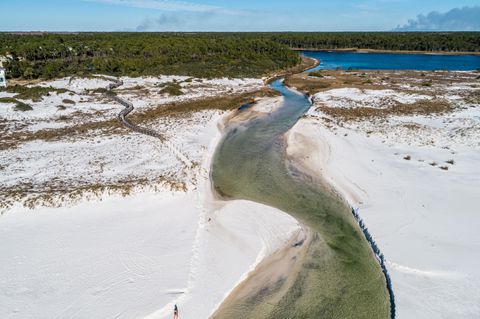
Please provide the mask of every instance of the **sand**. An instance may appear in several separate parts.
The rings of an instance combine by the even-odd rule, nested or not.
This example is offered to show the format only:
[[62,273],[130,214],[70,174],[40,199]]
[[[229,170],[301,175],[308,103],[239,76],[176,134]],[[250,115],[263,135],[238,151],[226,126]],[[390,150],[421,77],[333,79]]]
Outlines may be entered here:
[[[122,184],[122,180],[147,180],[126,192],[102,191],[92,196],[85,194],[76,199],[56,197],[53,203],[41,202],[29,209],[24,202],[15,200],[4,209],[0,221],[0,262],[2,269],[0,276],[0,318],[171,318],[174,303],[178,305],[182,318],[207,318],[239,283],[243,282],[264,259],[285,247],[300,228],[296,220],[273,208],[246,201],[225,202],[217,199],[212,192],[209,177],[210,159],[221,137],[220,127],[229,113],[214,111],[202,111],[185,118],[150,124],[153,128],[173,130],[169,140],[200,165],[188,169],[159,145],[157,140],[133,133],[79,137],[75,140],[43,141],[28,142],[0,152],[1,177],[0,184],[5,189],[32,185],[38,187],[58,182],[58,186],[75,189],[84,183],[88,185]],[[9,105],[3,105],[0,113],[12,126],[17,121],[29,121],[25,130],[36,130],[40,126],[50,125],[57,114],[54,105],[64,97],[53,94],[42,101],[33,103],[34,111],[27,114],[13,113]],[[119,110],[118,106],[108,106],[108,111],[96,100],[81,102],[85,89],[105,84],[102,79],[83,82],[77,79],[69,84],[65,79],[41,85],[67,86],[75,92],[72,98],[79,100],[74,108],[90,110],[106,110],[101,117],[107,117]],[[257,81],[219,79],[210,81],[209,86],[221,86],[205,93],[214,95],[235,86],[240,90],[257,88]],[[184,188],[172,188],[171,184],[158,181],[157,177],[165,177],[171,182],[183,184]],[[260,102],[257,107],[269,110],[272,101]],[[126,85],[135,86],[138,80],[132,79]],[[196,86],[191,90],[201,90]]]
[[[395,295],[398,318],[476,318],[480,312],[480,244],[477,230],[480,220],[477,207],[480,196],[480,155],[478,143],[478,105],[473,105],[467,109],[459,107],[454,113],[403,117],[393,117],[379,125],[368,121],[338,125],[326,124],[321,108],[311,108],[308,117],[301,119],[288,134],[288,155],[296,158],[299,165],[325,180],[357,210],[385,256]],[[338,95],[338,91],[322,93],[322,103],[338,103],[335,99],[329,100],[325,97]],[[407,131],[400,123],[422,123]],[[454,158],[454,164],[445,163]]]

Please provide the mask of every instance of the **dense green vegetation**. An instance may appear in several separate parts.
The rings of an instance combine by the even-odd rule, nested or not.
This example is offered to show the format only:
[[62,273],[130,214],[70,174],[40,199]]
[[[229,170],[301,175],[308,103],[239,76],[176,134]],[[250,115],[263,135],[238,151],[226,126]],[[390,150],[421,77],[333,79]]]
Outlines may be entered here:
[[12,57],[4,65],[7,70],[7,77],[32,79],[41,78],[50,78],[75,74],[88,74],[99,73],[137,76],[142,75],[177,74],[208,77],[221,76],[260,76],[272,71],[293,66],[300,62],[297,54],[288,50],[286,46],[272,41],[267,38],[238,34],[200,34],[130,33],[90,33],[68,34],[10,34],[2,33],[0,37],[0,55]]
[[302,49],[337,49],[354,48],[384,50],[429,51],[458,52],[480,52],[480,32],[447,32],[438,33],[416,32],[345,32],[339,33],[332,32],[328,33],[278,33],[270,34],[270,39],[276,42],[284,44],[291,48]]
[[120,33],[24,34],[0,33],[0,56],[9,57],[5,63],[8,78],[32,79],[101,73],[115,75],[128,75],[133,76],[167,74],[187,75],[202,77],[229,76],[234,77],[261,76],[273,71],[290,67],[299,64],[299,55],[289,49],[327,49],[360,48],[384,50],[406,50],[463,52],[480,52],[480,32],[440,33],[362,33]]

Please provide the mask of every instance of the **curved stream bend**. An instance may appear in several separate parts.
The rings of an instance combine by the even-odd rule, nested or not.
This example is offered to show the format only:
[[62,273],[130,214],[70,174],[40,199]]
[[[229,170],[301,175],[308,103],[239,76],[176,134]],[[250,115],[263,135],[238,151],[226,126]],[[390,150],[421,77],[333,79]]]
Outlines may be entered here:
[[212,178],[216,191],[225,198],[247,199],[275,207],[290,214],[309,227],[312,233],[312,240],[306,244],[306,256],[301,260],[291,260],[299,265],[297,273],[256,291],[247,297],[240,298],[227,308],[222,310],[218,317],[233,318],[361,318],[369,319],[376,318],[386,319],[391,316],[390,300],[385,278],[381,268],[349,207],[313,176],[307,176],[285,161],[285,148],[284,135],[311,106],[309,99],[305,96],[284,87],[281,80],[273,82],[272,87],[284,96],[284,104],[269,115],[256,118],[247,123],[231,124],[227,127],[224,138],[218,147],[214,156],[212,168]]

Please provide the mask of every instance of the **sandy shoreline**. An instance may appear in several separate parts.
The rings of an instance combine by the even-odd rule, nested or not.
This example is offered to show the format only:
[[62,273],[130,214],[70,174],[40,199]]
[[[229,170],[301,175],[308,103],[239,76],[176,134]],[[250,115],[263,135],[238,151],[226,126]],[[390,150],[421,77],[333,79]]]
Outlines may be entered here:
[[[286,297],[285,292],[292,293],[288,290],[290,282],[294,282],[300,273],[302,262],[304,260],[306,252],[311,244],[309,237],[302,246],[303,249],[296,256],[291,252],[295,250],[295,245],[290,244],[290,246],[264,260],[250,276],[246,281],[241,283],[224,302],[213,317],[216,318],[225,318],[247,314],[257,314],[260,318],[262,314],[269,314],[271,310],[282,304],[277,304],[284,297]],[[323,180],[323,176],[316,171],[316,167],[310,171],[310,168],[298,163],[308,158],[311,153],[311,148],[315,145],[315,141],[308,138],[304,138],[297,141],[290,141],[288,131],[285,138],[288,143],[284,143],[287,147],[285,160],[287,165],[295,170],[299,170],[300,175],[304,175],[310,182],[317,183],[321,182],[328,185],[332,192],[338,197],[343,198],[331,185]],[[366,255],[375,254],[367,248],[365,251]],[[295,146],[302,146],[298,149],[292,150],[291,143]],[[286,268],[289,269],[289,273],[281,271]],[[298,292],[297,285],[293,291]],[[372,263],[375,264],[375,260],[372,257]],[[383,285],[383,281],[378,284]],[[279,257],[283,255],[283,259]]]
[[[267,210],[277,211],[277,218],[285,217],[298,226],[291,229],[287,237],[283,236],[282,243],[275,246],[259,255],[257,259],[235,284],[230,291],[225,294],[223,299],[216,305],[209,317],[214,318],[222,318],[230,305],[242,298],[253,295],[260,290],[275,282],[288,276],[295,277],[295,268],[300,263],[291,263],[291,259],[286,257],[299,257],[304,254],[310,240],[308,229],[300,224],[291,216],[274,208],[248,201],[226,200],[216,193],[210,180],[206,180],[204,186],[205,207],[211,212],[208,219],[214,221],[224,206],[230,203],[241,202]],[[229,125],[241,125],[258,117],[267,115],[282,105],[283,97],[261,98],[249,108],[240,112],[236,111],[225,116],[219,123],[217,136],[212,140],[210,149],[203,165],[204,169],[210,170],[212,158],[215,150],[222,138],[224,128]],[[254,218],[256,220],[260,217],[257,213]],[[269,223],[274,222],[270,218]]]
[[[476,313],[478,297],[469,287],[479,287],[480,283],[474,279],[477,273],[474,269],[476,251],[473,227],[453,227],[453,233],[445,235],[446,227],[459,218],[463,223],[473,217],[472,212],[475,195],[474,179],[467,183],[463,179],[461,190],[455,192],[449,185],[458,183],[462,174],[470,172],[475,158],[472,149],[456,146],[467,154],[462,157],[467,169],[458,175],[453,171],[448,183],[444,179],[442,170],[433,170],[429,175],[431,179],[438,180],[436,187],[444,197],[441,201],[431,188],[430,179],[423,179],[413,170],[407,170],[401,165],[409,162],[392,163],[385,151],[393,145],[383,145],[385,141],[369,138],[347,128],[340,128],[340,132],[324,126],[316,120],[317,112],[311,108],[308,116],[301,119],[286,135],[286,158],[294,167],[307,175],[318,178],[318,182],[327,184],[333,193],[347,202],[349,206],[359,208],[359,212],[377,243],[385,254],[387,268],[392,278],[398,313],[404,318],[429,317],[444,313],[460,318],[467,318]],[[246,279],[236,286],[212,317],[225,317],[228,313],[228,308],[240,300],[251,297],[281,281],[295,278],[295,269],[279,256],[288,256],[293,250],[291,244],[265,258]],[[406,103],[413,103],[422,96],[398,94],[392,91],[391,96]],[[472,251],[473,255],[449,251],[449,245],[458,245]],[[455,254],[457,259],[469,261],[456,266],[463,270],[456,271],[455,262],[446,262],[442,259]],[[383,91],[366,91],[351,99],[364,99],[363,94],[379,94],[381,100]],[[438,156],[437,150],[423,150],[425,156]],[[281,272],[290,268],[290,278]],[[457,239],[454,234],[461,234],[466,231],[462,239]],[[462,287],[450,292],[452,284]],[[438,120],[432,119],[433,125],[438,126]],[[460,216],[450,212],[461,210]],[[423,241],[431,242],[431,247],[427,247]],[[448,147],[438,153],[450,152]],[[465,201],[462,205],[458,200],[461,196]],[[425,219],[418,221],[417,213]],[[430,251],[437,246],[440,252]],[[394,149],[406,147],[398,144]],[[308,239],[303,247],[308,247]],[[426,305],[421,300],[429,300]],[[423,202],[420,209],[417,205]]]
[[[405,116],[392,116],[379,127],[368,121],[332,123],[332,118],[321,110],[328,107],[342,110],[360,108],[364,102],[368,106],[381,108],[385,102],[381,90],[334,89],[314,95],[315,103],[306,116],[300,120],[287,135],[288,146],[287,152],[303,170],[314,173],[328,183],[350,206],[355,207],[384,254],[394,290],[398,316],[404,318],[473,318],[479,313],[479,260],[480,253],[475,227],[479,221],[476,209],[479,194],[478,142],[478,103],[465,107],[458,96],[451,96],[452,102],[461,104],[452,113]],[[457,92],[478,89],[466,85],[446,87]],[[406,99],[415,97],[391,91],[388,98]],[[416,129],[404,131],[402,126],[404,122]],[[438,93],[443,92],[437,87]]]
[[[312,239],[308,227],[299,224],[298,228],[292,232],[288,239],[274,250],[260,258],[250,269],[225,296],[221,303],[217,305],[209,318],[223,318],[228,317],[229,308],[244,299],[254,296],[263,290],[267,289],[282,281],[282,289],[277,293],[272,296],[272,300],[276,298],[279,299],[295,279],[299,272],[299,268]],[[225,117],[223,122],[219,127],[223,128],[229,125],[241,125],[258,117],[267,115],[283,104],[283,97],[275,97],[258,100],[252,107],[241,112],[237,112]],[[211,187],[208,197],[214,200],[209,203],[215,202],[219,205],[226,200],[217,194]],[[211,158],[205,162],[210,164]],[[221,135],[214,140],[220,140]],[[280,212],[292,218],[288,214]]]
[[309,125],[307,121],[301,120],[286,134],[286,153],[287,159],[291,165],[306,175],[318,179],[318,182],[324,185],[336,196],[347,203],[347,205],[355,207],[361,202],[361,196],[357,189],[351,187],[345,181],[345,176],[336,176],[331,172],[326,173],[327,167],[331,154],[331,146],[326,139],[319,139],[315,131],[315,127]]
[[265,257],[252,271],[248,273],[248,276],[237,285],[235,287],[222,302],[221,304],[209,318],[227,318],[231,307],[238,303],[254,296],[258,295],[267,290],[278,289],[275,293],[269,296],[270,302],[278,302],[291,285],[295,280],[300,271],[300,267],[305,258],[306,253],[312,240],[308,228],[302,225],[302,228],[295,232],[285,245],[270,255]]

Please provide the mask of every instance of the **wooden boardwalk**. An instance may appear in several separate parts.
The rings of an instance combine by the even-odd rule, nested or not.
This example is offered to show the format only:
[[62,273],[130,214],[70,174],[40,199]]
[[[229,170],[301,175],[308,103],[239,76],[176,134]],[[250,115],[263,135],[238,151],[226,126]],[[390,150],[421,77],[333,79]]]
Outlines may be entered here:
[[[118,115],[117,117],[122,124],[133,131],[156,138],[160,140],[163,145],[167,147],[176,157],[188,167],[191,168],[194,164],[182,152],[166,139],[164,135],[154,130],[137,125],[129,121],[127,117],[134,109],[133,104],[115,95],[109,95],[108,94],[109,98],[125,107]],[[119,80],[114,80],[114,82],[108,85],[107,89],[110,91],[123,85],[123,81]]]

